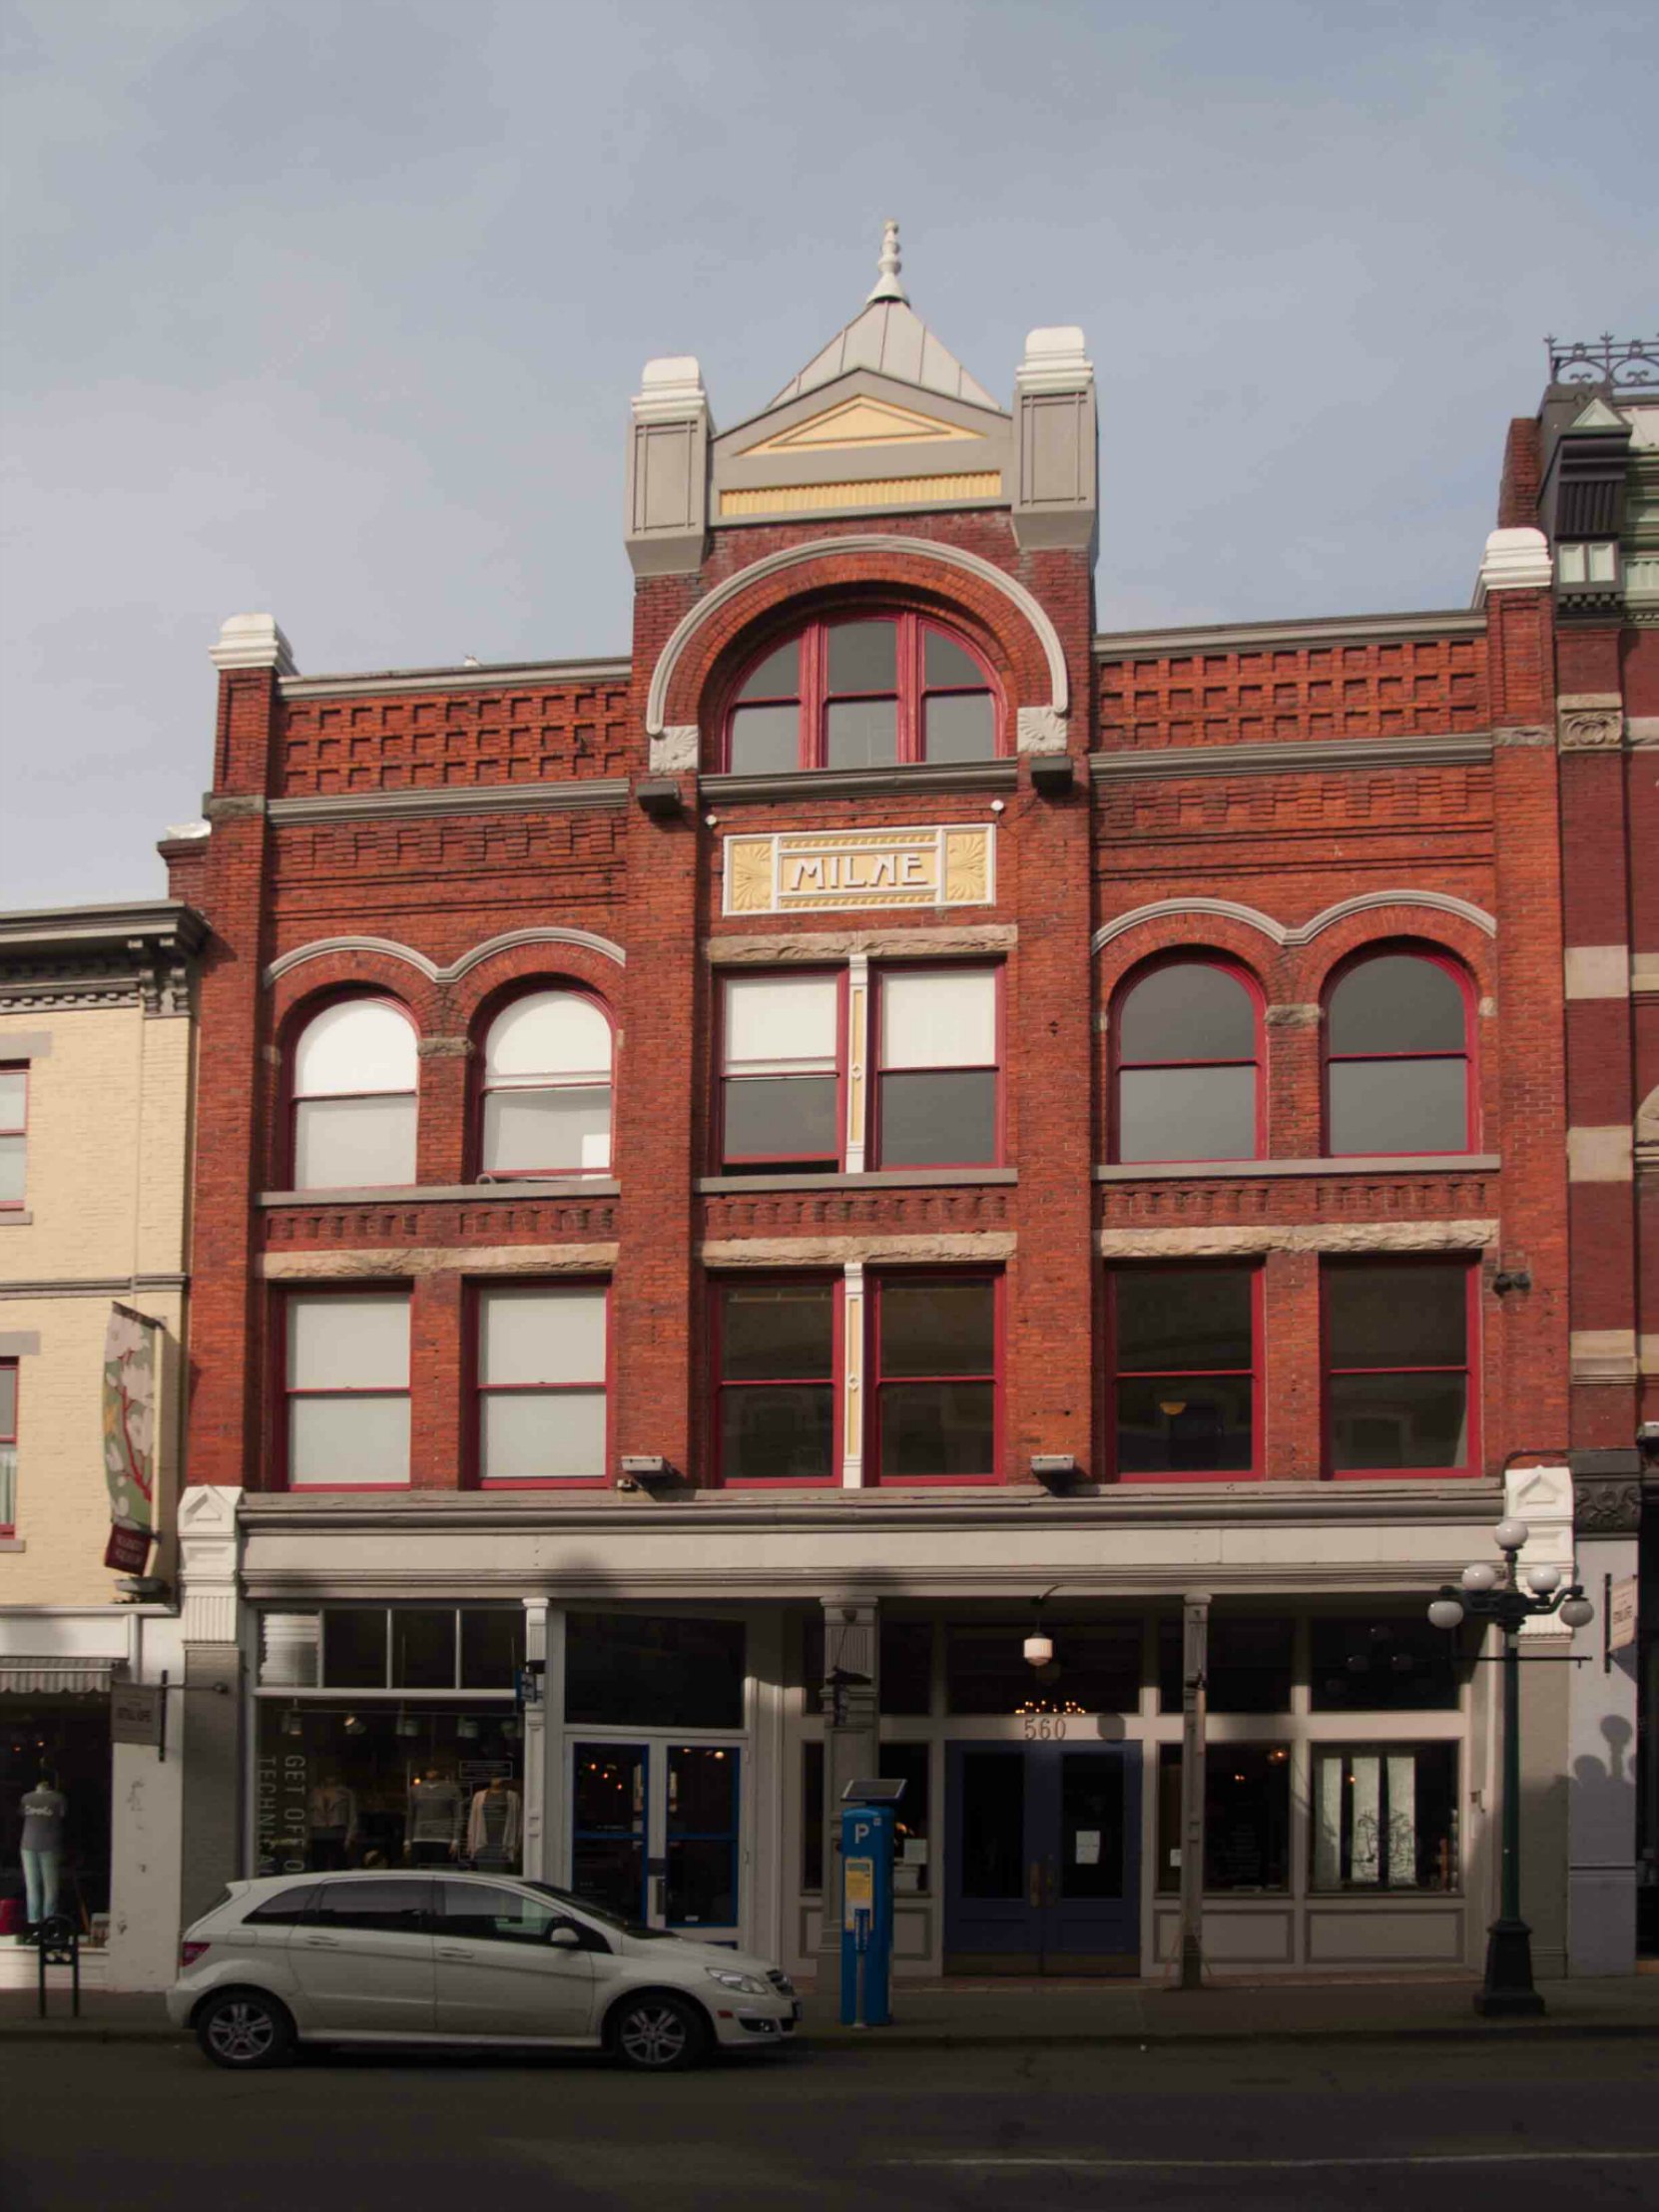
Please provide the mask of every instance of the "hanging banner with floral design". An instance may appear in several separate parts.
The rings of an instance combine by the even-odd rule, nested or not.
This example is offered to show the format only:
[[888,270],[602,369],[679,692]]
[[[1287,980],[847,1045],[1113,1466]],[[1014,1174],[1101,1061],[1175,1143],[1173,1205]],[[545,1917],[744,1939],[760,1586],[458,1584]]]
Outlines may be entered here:
[[103,1396],[103,1432],[105,1469],[110,1498],[112,1530],[105,1558],[106,1566],[142,1574],[155,1527],[155,1465],[158,1322],[118,1303],[112,1306],[105,1342]]

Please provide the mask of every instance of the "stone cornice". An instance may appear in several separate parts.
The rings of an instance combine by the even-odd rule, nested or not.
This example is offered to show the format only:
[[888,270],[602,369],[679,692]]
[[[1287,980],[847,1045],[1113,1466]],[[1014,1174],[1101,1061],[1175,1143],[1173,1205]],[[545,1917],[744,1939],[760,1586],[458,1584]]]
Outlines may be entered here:
[[1499,1155],[1458,1154],[1454,1155],[1346,1156],[1299,1159],[1264,1159],[1180,1164],[1099,1164],[1092,1172],[1096,1183],[1148,1182],[1169,1185],[1193,1179],[1248,1180],[1259,1177],[1322,1177],[1334,1180],[1343,1176],[1415,1176],[1426,1172],[1456,1174],[1485,1174],[1499,1171],[1502,1162]]
[[545,663],[450,667],[282,678],[279,688],[284,701],[375,694],[493,691],[513,691],[545,685],[572,685],[586,683],[626,683],[632,679],[632,662],[625,657]]
[[1243,774],[1348,771],[1485,765],[1491,760],[1492,740],[1489,733],[1412,737],[1386,740],[1320,740],[1190,747],[1163,747],[1090,754],[1089,767],[1094,783]]
[[903,797],[929,793],[1009,792],[1017,787],[1017,763],[1011,758],[979,763],[951,764],[915,764],[875,770],[807,769],[772,775],[709,774],[699,778],[699,797],[706,804],[803,804],[830,799]]
[[1279,646],[1318,646],[1482,636],[1487,626],[1483,612],[1467,610],[1440,611],[1320,618],[1297,621],[1193,626],[1095,635],[1093,649],[1096,660],[1117,660],[1196,652],[1250,651]]
[[208,922],[193,908],[176,900],[135,904],[35,911],[0,916],[0,1012],[140,1005],[148,1015],[188,1014],[195,962],[210,934]]
[[461,816],[542,813],[588,809],[617,810],[627,805],[629,788],[625,779],[563,779],[456,789],[414,789],[272,800],[269,804],[269,818],[275,825],[287,827]]

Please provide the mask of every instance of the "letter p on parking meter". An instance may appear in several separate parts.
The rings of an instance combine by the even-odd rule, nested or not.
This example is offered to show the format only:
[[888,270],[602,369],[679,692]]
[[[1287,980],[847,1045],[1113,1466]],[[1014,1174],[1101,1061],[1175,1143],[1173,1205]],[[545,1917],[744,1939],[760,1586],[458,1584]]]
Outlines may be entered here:
[[845,1786],[840,1820],[841,1934],[840,2018],[842,2024],[881,2025],[890,2021],[889,1992],[893,1911],[894,1810],[905,1785],[901,1781],[856,1780]]

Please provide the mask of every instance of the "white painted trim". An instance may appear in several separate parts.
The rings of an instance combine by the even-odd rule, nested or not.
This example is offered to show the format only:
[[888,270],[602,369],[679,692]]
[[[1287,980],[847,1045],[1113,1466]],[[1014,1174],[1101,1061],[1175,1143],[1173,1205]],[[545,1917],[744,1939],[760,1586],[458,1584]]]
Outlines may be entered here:
[[922,559],[971,574],[999,591],[1026,620],[1042,644],[1049,671],[1051,698],[1046,704],[1061,718],[1069,713],[1069,684],[1063,648],[1053,624],[1038,602],[1021,584],[988,561],[955,546],[907,537],[871,533],[809,541],[766,556],[724,581],[688,612],[672,634],[656,663],[647,700],[646,731],[652,739],[664,734],[667,695],[675,670],[689,643],[705,623],[737,597],[768,578],[823,557],[856,553],[910,560]]
[[1428,890],[1401,888],[1362,893],[1325,908],[1303,925],[1285,925],[1247,904],[1213,897],[1173,898],[1148,903],[1102,926],[1094,935],[1090,948],[1097,954],[1122,934],[1144,922],[1186,915],[1234,920],[1259,931],[1279,946],[1302,946],[1331,926],[1355,914],[1395,906],[1413,906],[1463,919],[1488,936],[1496,936],[1496,919],[1473,903],[1448,894]]
[[570,945],[589,950],[622,966],[627,963],[624,949],[608,938],[583,930],[559,926],[544,926],[502,933],[482,942],[446,966],[439,966],[426,956],[393,940],[373,936],[343,935],[316,940],[285,953],[270,964],[264,978],[268,988],[296,967],[315,959],[342,952],[369,952],[399,960],[414,968],[429,983],[455,983],[484,960],[498,952],[526,945]]

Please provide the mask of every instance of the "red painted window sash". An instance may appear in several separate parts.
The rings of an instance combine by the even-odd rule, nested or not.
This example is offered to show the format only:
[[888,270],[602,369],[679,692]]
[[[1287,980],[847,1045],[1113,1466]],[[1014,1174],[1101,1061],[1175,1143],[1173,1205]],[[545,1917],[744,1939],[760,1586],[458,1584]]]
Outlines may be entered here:
[[[1465,1151],[1474,1152],[1479,1141],[1480,1111],[1472,978],[1459,962],[1431,947],[1387,941],[1368,945],[1341,964],[1327,983],[1323,997],[1322,1037],[1322,1140],[1326,1148],[1325,1156],[1335,1159],[1375,1157],[1407,1159],[1419,1156],[1412,1153],[1356,1154],[1336,1152],[1331,1146],[1330,1069],[1335,1065],[1360,1062],[1461,1060],[1465,1070]],[[1384,955],[1413,957],[1443,969],[1457,985],[1463,1001],[1464,1040],[1463,1049],[1392,1053],[1337,1053],[1329,1048],[1331,1006],[1344,981],[1369,959]]]
[[[21,1118],[16,1124],[0,1127],[0,1137],[20,1138],[27,1142],[32,1069],[28,1061],[11,1063],[0,1062],[0,1072],[21,1074],[23,1081],[23,1101]],[[0,1211],[20,1211],[25,1207],[26,1197],[0,1202]],[[27,1153],[25,1153],[25,1170],[27,1170]]]
[[485,1051],[476,1048],[471,1058],[477,1071],[469,1113],[471,1177],[487,1175],[495,1182],[557,1177],[563,1179],[614,1177],[616,1170],[616,1024],[610,1007],[597,991],[570,987],[563,983],[539,980],[492,1002],[490,1024],[519,998],[551,989],[594,1005],[605,1018],[610,1035],[610,1058],[604,1084],[611,1094],[611,1165],[603,1169],[501,1169],[483,1167],[485,1101],[491,1096],[507,1092],[532,1093],[542,1090],[600,1087],[595,1083],[577,1078],[552,1078],[536,1084],[490,1084],[484,1071]]
[[[609,1489],[615,1446],[613,1285],[609,1277],[512,1278],[510,1288],[532,1291],[571,1290],[601,1290],[605,1299],[603,1368],[599,1379],[563,1384],[486,1384],[480,1382],[483,1299],[489,1290],[509,1286],[477,1280],[466,1286],[463,1314],[463,1391],[471,1401],[470,1414],[463,1431],[458,1486],[477,1491],[555,1490],[564,1491]],[[595,1477],[484,1477],[482,1463],[482,1398],[489,1394],[557,1394],[599,1388],[606,1398],[602,1470]]]
[[[726,1292],[744,1286],[728,1276],[709,1284],[710,1390],[707,1462],[715,1484],[748,1490],[839,1487],[843,1451],[843,1382],[844,1278],[819,1273],[758,1273],[752,1278],[778,1288],[808,1285],[830,1289],[830,1356],[829,1376],[751,1378],[727,1380],[724,1374],[724,1316]],[[831,1438],[830,1471],[824,1477],[728,1475],[722,1460],[723,1398],[726,1390],[757,1387],[829,1388],[831,1392]]]
[[[971,1475],[906,1475],[890,1479],[905,1486],[983,1486],[1001,1482],[1006,1355],[1004,1332],[1005,1274],[969,1269],[910,1270],[869,1276],[866,1303],[864,1371],[867,1381],[863,1463],[865,1487],[879,1487],[883,1480],[880,1462],[881,1402],[885,1387],[924,1383],[990,1383],[993,1392],[992,1465],[988,1473]],[[992,1368],[940,1376],[885,1376],[880,1365],[880,1330],[882,1294],[889,1283],[910,1289],[923,1280],[949,1284],[982,1283],[992,1290]]]
[[726,1067],[726,979],[723,975],[715,999],[713,1063],[719,1075],[712,1133],[713,1172],[720,1174],[731,1166],[765,1166],[840,1169],[844,1167],[846,1136],[846,1090],[848,1075],[848,970],[844,964],[832,968],[819,965],[741,972],[774,978],[807,978],[832,975],[836,982],[835,1045],[833,1070],[802,1070],[802,1075],[822,1078],[832,1072],[836,1085],[836,1139],[833,1149],[821,1153],[744,1154],[728,1152],[725,1139],[727,1090],[730,1083],[788,1079],[730,1075]]
[[[1004,1165],[1007,1157],[1006,1113],[1007,1109],[1006,962],[958,963],[917,961],[886,963],[872,971],[865,1060],[874,1070],[872,1094],[866,1107],[866,1159],[872,1170],[881,1168],[881,1089],[888,1074],[991,1073],[995,1080],[993,1154],[991,1160],[931,1163],[929,1171]],[[995,1061],[954,1068],[908,1068],[888,1071],[881,1063],[881,994],[886,977],[893,974],[946,974],[974,965],[993,973]]]
[[[1246,1161],[1267,1157],[1268,1081],[1263,992],[1255,977],[1238,962],[1227,958],[1178,950],[1166,955],[1155,955],[1137,964],[1121,979],[1112,995],[1109,1022],[1109,1162],[1142,1168],[1207,1164],[1169,1157],[1122,1163],[1120,1141],[1122,1122],[1120,1077],[1127,1072],[1154,1072],[1166,1068],[1202,1067],[1209,1068],[1245,1067],[1255,1069],[1253,1150],[1221,1157]],[[1203,965],[1217,968],[1236,979],[1248,993],[1254,1020],[1255,1050],[1251,1056],[1210,1059],[1123,1059],[1117,1044],[1122,1008],[1138,985],[1159,969],[1177,965]]]
[[[1265,1469],[1264,1340],[1266,1273],[1260,1264],[1242,1270],[1226,1262],[1215,1264],[1216,1272],[1244,1272],[1250,1279],[1252,1360],[1248,1367],[1209,1370],[1193,1369],[1178,1370],[1122,1368],[1117,1359],[1117,1302],[1120,1279],[1127,1273],[1146,1274],[1206,1265],[1200,1262],[1107,1267],[1106,1300],[1106,1349],[1102,1437],[1109,1480],[1137,1485],[1262,1480]],[[1179,1380],[1204,1377],[1247,1378],[1251,1381],[1251,1464],[1246,1468],[1214,1470],[1122,1473],[1118,1458],[1117,1384],[1122,1380]]]
[[[411,1486],[413,1435],[413,1300],[408,1284],[371,1285],[352,1283],[319,1288],[295,1289],[273,1301],[269,1316],[275,1402],[280,1409],[279,1429],[273,1440],[277,1489],[291,1491],[291,1404],[301,1398],[372,1396],[408,1399],[411,1412],[410,1432],[411,1466],[401,1483],[306,1483],[298,1486],[297,1494],[327,1493],[332,1494],[387,1492]],[[293,1299],[361,1296],[370,1293],[377,1296],[400,1296],[404,1299],[410,1326],[410,1382],[403,1386],[335,1387],[324,1390],[297,1386],[290,1382],[287,1365],[288,1312]]]
[[[1481,1351],[1479,1332],[1479,1267],[1473,1262],[1455,1262],[1465,1273],[1465,1361],[1444,1366],[1366,1368],[1335,1366],[1329,1359],[1326,1287],[1329,1275],[1322,1269],[1320,1288],[1320,1356],[1322,1386],[1322,1474],[1328,1480],[1435,1479],[1478,1475],[1483,1461],[1482,1406],[1479,1385]],[[1465,1380],[1466,1457],[1461,1465],[1428,1467],[1337,1468],[1335,1464],[1335,1416],[1329,1381],[1342,1374],[1397,1375],[1414,1373],[1462,1375]],[[1402,1273],[1448,1263],[1406,1257],[1392,1263]]]
[[[827,766],[829,705],[891,700],[895,705],[895,764],[912,766],[925,760],[925,703],[935,697],[990,697],[996,726],[996,758],[1007,752],[1001,695],[987,668],[982,685],[927,685],[925,681],[925,638],[930,629],[960,645],[979,665],[979,656],[964,638],[908,609],[895,613],[876,609],[822,616],[800,630],[800,692],[741,697],[742,677],[730,695],[724,716],[723,766],[730,773],[733,720],[741,708],[795,705],[799,706],[799,766],[805,770]],[[830,692],[828,673],[829,631],[847,622],[891,622],[895,629],[895,690]],[[775,638],[757,651],[757,664],[790,640]]]

